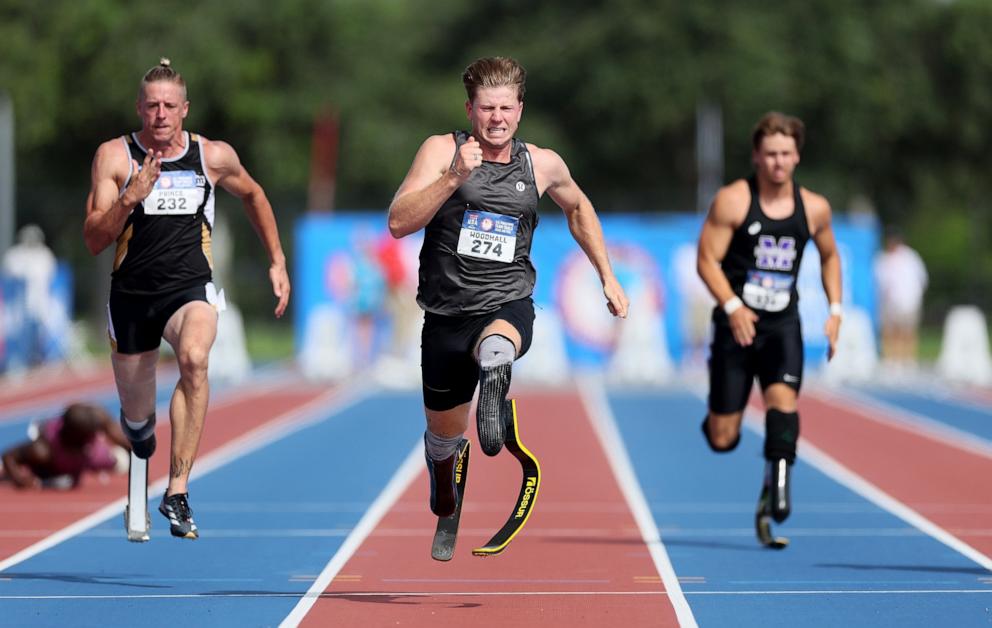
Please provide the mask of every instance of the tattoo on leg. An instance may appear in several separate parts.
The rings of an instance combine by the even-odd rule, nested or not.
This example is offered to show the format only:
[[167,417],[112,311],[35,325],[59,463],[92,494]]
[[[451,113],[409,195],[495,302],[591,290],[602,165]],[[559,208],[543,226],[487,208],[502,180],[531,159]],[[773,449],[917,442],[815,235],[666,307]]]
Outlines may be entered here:
[[190,474],[193,462],[191,459],[184,459],[174,456],[171,458],[170,472],[171,470],[171,477],[178,478]]

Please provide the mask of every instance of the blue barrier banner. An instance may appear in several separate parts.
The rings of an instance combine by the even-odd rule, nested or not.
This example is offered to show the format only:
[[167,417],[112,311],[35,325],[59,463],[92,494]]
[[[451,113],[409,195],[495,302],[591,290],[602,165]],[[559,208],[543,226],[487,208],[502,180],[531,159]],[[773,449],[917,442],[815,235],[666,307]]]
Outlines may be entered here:
[[[704,216],[696,214],[626,215],[609,214],[600,216],[614,270],[631,301],[631,316],[623,322],[608,313],[597,275],[571,236],[563,215],[542,216],[533,241],[532,258],[538,277],[534,295],[539,317],[553,322],[549,329],[560,330],[570,367],[607,368],[619,352],[632,351],[670,361],[674,365],[705,364],[711,311],[715,304],[696,273],[696,242]],[[294,279],[295,329],[298,353],[321,350],[313,343],[332,342],[325,351],[360,351],[359,358],[339,367],[347,371],[373,359],[389,335],[391,321],[384,306],[392,296],[409,300],[414,299],[419,249],[422,240],[419,234],[396,241],[388,235],[384,214],[337,213],[306,215],[296,225],[296,252]],[[874,284],[871,272],[854,272],[859,268],[869,270],[878,246],[879,230],[875,219],[835,216],[833,225],[842,260],[845,307],[860,307],[874,322],[876,315]],[[822,330],[829,311],[822,288],[818,252],[811,241],[806,250],[798,284],[808,366],[821,366],[828,346]]]

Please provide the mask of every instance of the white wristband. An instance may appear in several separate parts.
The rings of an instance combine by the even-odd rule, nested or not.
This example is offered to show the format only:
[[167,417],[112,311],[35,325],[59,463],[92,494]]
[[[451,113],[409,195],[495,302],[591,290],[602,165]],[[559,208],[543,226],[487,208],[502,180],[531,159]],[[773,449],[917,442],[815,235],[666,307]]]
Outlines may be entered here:
[[829,305],[829,312],[831,316],[835,316],[842,317],[843,311],[842,304],[838,302],[834,302]]
[[735,296],[734,297],[725,302],[722,306],[723,309],[728,316],[744,305],[742,301],[739,297]]

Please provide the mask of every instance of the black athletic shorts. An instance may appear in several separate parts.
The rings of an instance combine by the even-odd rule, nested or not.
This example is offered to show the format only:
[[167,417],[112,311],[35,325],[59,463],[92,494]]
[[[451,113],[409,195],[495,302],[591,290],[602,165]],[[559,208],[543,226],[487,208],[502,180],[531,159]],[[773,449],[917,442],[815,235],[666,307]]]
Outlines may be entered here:
[[159,348],[165,327],[170,317],[180,308],[187,303],[195,301],[211,302],[208,298],[208,286],[212,288],[212,284],[207,284],[156,295],[135,295],[122,293],[111,290],[108,306],[108,331],[113,351],[122,354],[135,354],[153,350]]
[[745,408],[756,375],[763,390],[776,383],[784,383],[799,391],[803,372],[803,346],[800,322],[797,317],[760,330],[751,346],[743,347],[735,341],[728,324],[714,321],[714,330],[709,361],[710,390],[709,395],[709,410],[715,413],[724,414],[739,412]]
[[524,355],[530,347],[533,335],[534,307],[532,299],[528,297],[501,305],[499,309],[485,314],[466,316],[447,316],[426,312],[422,334],[422,372],[424,405],[430,410],[445,411],[472,400],[479,378],[479,367],[473,354],[474,349],[481,333],[492,321],[499,319],[509,322],[520,334],[521,346],[518,358]]

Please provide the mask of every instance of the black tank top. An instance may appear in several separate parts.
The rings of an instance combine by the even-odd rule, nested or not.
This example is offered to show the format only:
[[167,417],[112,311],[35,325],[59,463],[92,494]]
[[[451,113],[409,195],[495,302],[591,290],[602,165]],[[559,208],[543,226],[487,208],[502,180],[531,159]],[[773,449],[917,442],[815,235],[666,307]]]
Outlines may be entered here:
[[[212,276],[211,235],[214,217],[214,187],[206,174],[199,137],[195,134],[186,133],[186,150],[179,156],[162,160],[161,174],[151,194],[130,213],[118,239],[112,276],[112,290],[127,294],[148,295],[180,290],[209,282]],[[147,151],[140,143],[136,133],[123,138],[130,155],[141,167]],[[124,190],[137,173],[130,172]]]
[[[530,155],[524,142],[514,139],[509,163],[483,162],[457,190],[446,200],[426,227],[420,258],[418,302],[426,311],[444,315],[469,315],[493,311],[504,303],[532,295],[537,275],[530,258],[533,232],[537,225],[538,195]],[[467,133],[455,131],[456,150],[469,138]]]
[[[750,308],[758,314],[760,326],[798,317],[798,303],[797,280],[804,248],[810,237],[806,213],[798,184],[794,182],[794,211],[789,217],[771,220],[762,210],[756,177],[747,179],[752,198],[746,218],[734,232],[727,254],[722,263],[722,268],[734,292]],[[715,309],[715,320],[726,322],[727,318],[721,307]]]

